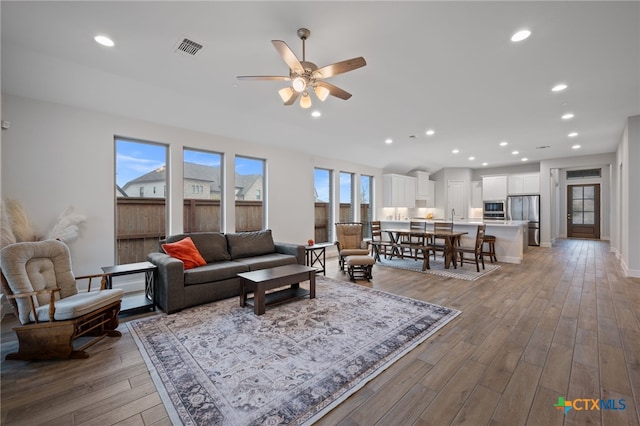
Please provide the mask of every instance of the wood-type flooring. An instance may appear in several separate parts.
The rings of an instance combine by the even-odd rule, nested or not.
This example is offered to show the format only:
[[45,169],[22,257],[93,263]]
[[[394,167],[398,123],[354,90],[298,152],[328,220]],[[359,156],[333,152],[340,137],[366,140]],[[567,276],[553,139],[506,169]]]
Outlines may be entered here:
[[[357,392],[319,421],[319,425],[478,425],[640,425],[640,279],[623,278],[619,263],[606,242],[586,240],[558,240],[552,248],[531,247],[522,264],[502,264],[501,268],[476,281],[466,281],[407,271],[374,266],[373,279],[359,284],[461,310],[462,314]],[[11,327],[17,323],[11,314],[2,320],[1,425],[166,425],[170,422],[144,362],[126,326],[121,323],[122,338],[103,340],[89,349],[91,357],[85,360],[34,362],[5,361],[3,357],[17,346]],[[329,258],[327,276],[347,280],[337,267],[337,258]],[[576,405],[566,415],[555,407],[560,396]],[[576,401],[581,398],[607,401],[609,409],[594,410],[591,403]]]

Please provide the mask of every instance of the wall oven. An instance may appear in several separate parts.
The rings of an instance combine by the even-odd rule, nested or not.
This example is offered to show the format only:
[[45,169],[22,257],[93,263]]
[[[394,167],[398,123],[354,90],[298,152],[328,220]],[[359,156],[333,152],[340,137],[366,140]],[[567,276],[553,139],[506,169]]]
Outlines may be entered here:
[[488,220],[505,220],[505,204],[506,204],[504,200],[495,200],[493,201],[484,201],[483,215],[483,219]]

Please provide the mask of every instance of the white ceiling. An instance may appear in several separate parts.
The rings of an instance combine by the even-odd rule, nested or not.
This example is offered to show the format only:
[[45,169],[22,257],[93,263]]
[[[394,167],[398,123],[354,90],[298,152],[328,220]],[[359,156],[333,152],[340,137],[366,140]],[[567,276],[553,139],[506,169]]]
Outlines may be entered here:
[[[640,2],[311,2],[20,2],[2,1],[2,92],[66,104],[302,151],[319,156],[342,158],[396,172],[418,169],[434,172],[443,167],[493,167],[520,163],[524,155],[531,163],[545,159],[613,152],[621,138],[627,116],[640,114]],[[287,75],[288,70],[269,40],[283,39],[301,59],[302,53],[296,30],[302,26],[312,30],[306,45],[306,59],[321,66],[358,56],[364,56],[368,66],[327,80],[353,94],[347,102],[330,96],[323,104],[313,96],[314,106],[324,114],[316,120],[297,105],[284,107],[277,91],[286,84],[272,81],[237,81],[236,75]],[[175,53],[176,43],[185,36],[205,46],[194,58]],[[532,30],[532,37],[520,43],[510,42],[510,35],[523,27]],[[104,48],[92,40],[97,33],[109,35],[117,46]],[[563,93],[551,93],[551,87],[560,81],[570,85]],[[559,117],[566,112],[574,112],[575,118],[567,122]],[[433,137],[424,135],[428,127],[437,131]],[[567,138],[569,131],[579,132],[578,138]],[[510,142],[507,148],[497,146],[503,140]],[[393,145],[385,145],[385,138],[393,138]],[[570,147],[578,142],[579,151]]]

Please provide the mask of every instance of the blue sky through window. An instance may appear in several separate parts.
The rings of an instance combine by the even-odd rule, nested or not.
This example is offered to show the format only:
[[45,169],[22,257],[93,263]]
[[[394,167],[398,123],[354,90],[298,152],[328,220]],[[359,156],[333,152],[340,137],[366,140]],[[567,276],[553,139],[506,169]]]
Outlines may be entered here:
[[[167,154],[167,146],[159,144],[132,141],[121,139],[116,139],[116,183],[121,187],[133,180],[165,165]],[[184,161],[211,166],[220,166],[222,155],[199,150],[184,150]],[[241,157],[236,157],[235,171],[240,174],[263,174],[263,160]]]
[[127,183],[145,174],[164,166],[166,161],[166,146],[156,144],[128,141],[120,139],[116,139],[116,182],[121,188]]

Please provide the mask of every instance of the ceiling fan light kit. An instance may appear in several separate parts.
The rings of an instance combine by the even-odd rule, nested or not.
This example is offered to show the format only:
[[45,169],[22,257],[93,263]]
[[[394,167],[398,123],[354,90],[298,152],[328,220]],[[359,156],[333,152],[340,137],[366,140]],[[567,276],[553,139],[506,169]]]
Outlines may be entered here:
[[358,57],[339,62],[319,68],[314,63],[306,61],[306,50],[305,41],[310,35],[310,31],[304,27],[297,30],[298,37],[302,40],[302,61],[300,61],[284,41],[278,40],[272,40],[272,44],[289,68],[289,76],[237,76],[241,80],[262,80],[291,81],[291,85],[279,90],[278,92],[285,105],[292,105],[300,96],[300,106],[305,109],[311,107],[312,103],[308,88],[312,88],[315,95],[320,101],[324,101],[331,95],[347,101],[352,95],[340,88],[323,80],[327,78],[363,67],[367,64],[363,57]]

